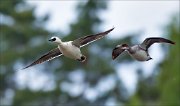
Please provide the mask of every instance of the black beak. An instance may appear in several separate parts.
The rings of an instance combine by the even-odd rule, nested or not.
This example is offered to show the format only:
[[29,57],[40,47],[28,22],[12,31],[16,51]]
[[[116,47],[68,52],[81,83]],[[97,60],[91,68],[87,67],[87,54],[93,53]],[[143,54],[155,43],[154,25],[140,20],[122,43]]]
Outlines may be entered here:
[[51,39],[47,40],[52,42],[54,40]]

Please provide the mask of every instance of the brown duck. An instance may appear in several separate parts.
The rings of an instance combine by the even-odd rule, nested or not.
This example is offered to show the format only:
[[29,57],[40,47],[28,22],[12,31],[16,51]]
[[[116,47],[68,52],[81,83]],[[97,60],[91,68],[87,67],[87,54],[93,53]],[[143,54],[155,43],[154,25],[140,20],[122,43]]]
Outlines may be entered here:
[[130,56],[139,61],[147,61],[152,59],[149,54],[148,51],[148,49],[152,44],[157,43],[165,43],[174,44],[176,43],[172,41],[164,38],[158,37],[149,37],[151,38],[146,38],[143,42],[143,43],[132,46],[131,47],[126,44],[117,45],[113,50],[112,54],[112,58],[113,60],[117,58],[122,52],[127,51]]

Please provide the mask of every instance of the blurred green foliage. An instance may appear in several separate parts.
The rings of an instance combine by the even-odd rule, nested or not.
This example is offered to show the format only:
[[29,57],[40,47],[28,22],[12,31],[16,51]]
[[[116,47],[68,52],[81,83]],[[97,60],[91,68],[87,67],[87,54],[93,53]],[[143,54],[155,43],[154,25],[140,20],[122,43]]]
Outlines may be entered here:
[[180,53],[180,18],[178,14],[172,18],[172,19],[171,23],[167,26],[166,31],[166,33],[171,37],[169,38],[176,42],[176,44],[174,47],[170,48],[170,53],[169,51],[168,56],[161,64],[160,75],[158,81],[159,79],[158,87],[160,92],[160,96],[159,103],[160,105],[179,106],[180,104]]

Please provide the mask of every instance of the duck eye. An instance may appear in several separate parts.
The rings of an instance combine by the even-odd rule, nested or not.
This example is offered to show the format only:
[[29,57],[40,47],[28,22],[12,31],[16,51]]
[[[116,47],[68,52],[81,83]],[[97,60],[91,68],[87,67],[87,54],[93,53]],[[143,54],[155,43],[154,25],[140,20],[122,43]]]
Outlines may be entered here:
[[53,38],[52,41],[55,41],[56,39],[57,38]]

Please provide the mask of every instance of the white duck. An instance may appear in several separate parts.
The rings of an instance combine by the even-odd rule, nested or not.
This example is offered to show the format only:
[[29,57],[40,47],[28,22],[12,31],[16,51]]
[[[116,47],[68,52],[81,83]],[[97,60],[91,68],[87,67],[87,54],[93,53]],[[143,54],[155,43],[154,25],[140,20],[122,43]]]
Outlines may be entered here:
[[29,65],[22,69],[25,69],[34,65],[42,63],[46,61],[47,61],[51,60],[55,58],[63,55],[69,58],[80,61],[80,62],[84,62],[86,60],[86,56],[83,55],[80,50],[81,47],[86,46],[86,45],[91,43],[102,38],[113,30],[115,28],[112,28],[108,30],[107,31],[96,34],[85,36],[77,39],[73,41],[62,42],[60,38],[56,37],[50,37],[52,38],[48,40],[55,43],[59,46],[58,47],[52,50],[35,61]]

